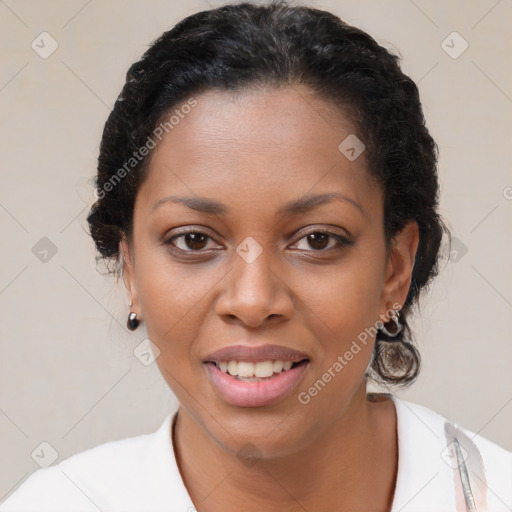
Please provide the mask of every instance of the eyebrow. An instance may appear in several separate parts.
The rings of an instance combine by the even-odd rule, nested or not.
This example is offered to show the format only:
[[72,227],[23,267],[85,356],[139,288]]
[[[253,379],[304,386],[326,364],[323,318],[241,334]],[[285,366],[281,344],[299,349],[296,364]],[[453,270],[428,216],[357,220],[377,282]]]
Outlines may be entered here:
[[[310,211],[315,208],[328,203],[336,199],[351,204],[364,214],[364,211],[361,205],[351,198],[339,193],[326,193],[322,194],[310,194],[289,202],[279,209],[275,216],[289,216]],[[182,204],[193,210],[209,214],[222,215],[227,214],[229,210],[226,205],[210,198],[202,197],[168,196],[157,201],[152,207],[152,211],[164,204],[170,202],[178,204]]]

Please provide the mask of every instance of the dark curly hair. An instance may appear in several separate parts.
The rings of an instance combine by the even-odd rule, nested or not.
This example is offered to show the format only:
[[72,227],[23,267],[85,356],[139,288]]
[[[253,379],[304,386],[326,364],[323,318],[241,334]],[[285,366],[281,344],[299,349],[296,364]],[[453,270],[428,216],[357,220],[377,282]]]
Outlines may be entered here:
[[141,59],[133,64],[127,72],[125,84],[105,125],[101,142],[95,188],[98,199],[92,206],[87,219],[100,259],[117,262],[119,272],[119,243],[123,235],[131,240],[135,197],[148,169],[148,151],[143,151],[159,123],[182,101],[206,90],[235,91],[250,87],[270,87],[306,85],[320,97],[349,113],[357,134],[366,147],[365,156],[370,173],[380,184],[384,192],[384,229],[388,247],[394,236],[412,219],[419,226],[419,242],[409,293],[401,311],[402,332],[394,338],[387,338],[379,329],[374,351],[366,376],[384,384],[409,385],[419,374],[420,356],[411,339],[406,317],[419,295],[437,272],[440,245],[445,227],[437,212],[439,189],[437,171],[437,146],[427,130],[416,84],[400,70],[399,57],[380,45],[367,33],[346,23],[330,12],[276,1],[265,5],[246,3],[227,5],[188,16],[152,43]]

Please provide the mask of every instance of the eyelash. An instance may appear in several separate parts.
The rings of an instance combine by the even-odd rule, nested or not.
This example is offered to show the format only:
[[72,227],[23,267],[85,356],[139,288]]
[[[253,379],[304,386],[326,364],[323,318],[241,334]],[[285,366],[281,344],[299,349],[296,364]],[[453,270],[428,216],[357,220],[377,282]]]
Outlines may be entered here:
[[[302,240],[311,234],[325,234],[335,239],[337,243],[334,247],[330,247],[318,250],[311,249],[309,252],[320,253],[325,253],[334,250],[340,250],[347,246],[353,245],[353,242],[342,235],[338,234],[326,229],[315,229],[303,233],[296,243]],[[172,242],[177,239],[182,238],[190,234],[199,234],[204,235],[211,240],[214,240],[209,234],[201,230],[192,228],[180,234],[174,235],[163,242],[165,245],[172,246],[174,250],[183,253],[194,253],[199,254],[208,251],[208,249],[196,250],[184,250],[177,247]]]

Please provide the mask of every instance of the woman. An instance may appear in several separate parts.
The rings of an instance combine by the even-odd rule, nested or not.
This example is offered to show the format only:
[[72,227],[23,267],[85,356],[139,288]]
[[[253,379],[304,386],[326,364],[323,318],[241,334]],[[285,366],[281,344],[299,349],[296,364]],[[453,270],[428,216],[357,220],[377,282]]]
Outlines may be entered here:
[[422,511],[509,510],[512,506],[512,454],[481,436],[461,428],[431,410],[387,394],[367,394],[367,381],[406,387],[419,375],[420,358],[407,322],[412,307],[435,274],[444,227],[438,213],[437,148],[425,125],[416,85],[400,70],[398,59],[364,33],[327,12],[279,2],[265,6],[244,3],[196,13],[162,35],[128,71],[126,83],[105,126],[98,163],[95,201],[87,221],[100,256],[116,264],[131,300],[127,326],[133,330],[144,322],[160,371],[181,404],[177,414],[169,415],[156,433],[99,445],[29,477],[0,510],[217,511]]

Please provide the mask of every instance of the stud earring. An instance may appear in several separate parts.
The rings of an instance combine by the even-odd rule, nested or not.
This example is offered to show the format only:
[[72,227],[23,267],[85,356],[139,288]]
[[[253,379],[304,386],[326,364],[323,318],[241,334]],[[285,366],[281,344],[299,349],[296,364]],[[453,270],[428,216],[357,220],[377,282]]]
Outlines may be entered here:
[[137,314],[134,312],[130,312],[127,322],[127,326],[129,330],[134,331],[138,327],[140,322],[137,318]]

